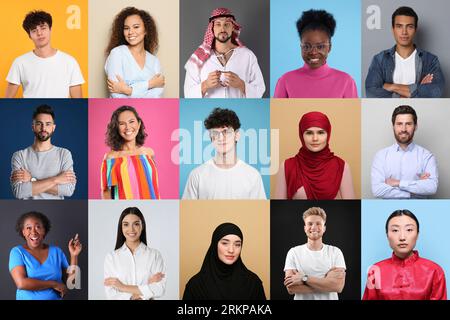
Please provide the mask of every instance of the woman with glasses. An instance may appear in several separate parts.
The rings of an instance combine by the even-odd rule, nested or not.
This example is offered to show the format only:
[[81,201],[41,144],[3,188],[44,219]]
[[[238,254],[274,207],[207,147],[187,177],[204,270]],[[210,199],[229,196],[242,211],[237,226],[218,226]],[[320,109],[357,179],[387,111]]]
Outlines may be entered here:
[[112,150],[105,155],[101,169],[101,191],[103,199],[160,199],[157,168],[153,159],[154,153],[152,149],[148,147],[144,147],[144,143],[147,136],[144,123],[135,109],[130,106],[122,106],[113,112],[110,122],[107,127],[106,142]]
[[328,66],[327,62],[327,58],[332,46],[331,41],[336,26],[336,22],[333,16],[329,13],[323,10],[312,10],[303,12],[302,16],[297,22],[297,28],[301,42],[301,51],[302,57],[305,63],[303,67],[286,73],[278,80],[274,94],[274,98],[357,98],[357,90],[355,82],[350,75],[346,73]]

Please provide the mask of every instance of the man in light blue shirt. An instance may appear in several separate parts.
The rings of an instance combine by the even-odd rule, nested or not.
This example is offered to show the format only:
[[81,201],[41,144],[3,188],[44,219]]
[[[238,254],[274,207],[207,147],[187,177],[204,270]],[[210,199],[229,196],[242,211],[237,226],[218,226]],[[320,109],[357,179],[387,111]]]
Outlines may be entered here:
[[413,142],[414,133],[417,127],[417,116],[415,111],[411,106],[405,105],[401,105],[395,109],[392,115],[392,120],[394,135],[397,142],[393,145],[377,152],[372,163],[371,176],[372,191],[375,197],[386,199],[413,198],[426,198],[436,193],[438,185],[438,173],[436,160],[433,154],[429,151]]

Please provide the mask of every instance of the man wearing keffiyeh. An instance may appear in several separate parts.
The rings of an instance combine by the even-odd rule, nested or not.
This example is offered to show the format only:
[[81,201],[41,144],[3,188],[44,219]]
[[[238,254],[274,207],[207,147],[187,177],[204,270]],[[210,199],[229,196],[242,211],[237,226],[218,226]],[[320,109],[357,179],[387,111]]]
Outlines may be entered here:
[[252,51],[245,47],[239,39],[241,27],[236,21],[235,17],[229,9],[225,8],[218,8],[213,10],[209,18],[209,22],[205,33],[203,42],[195,51],[191,56],[185,66],[186,74],[184,89],[185,97],[190,98],[200,98],[204,97],[217,98],[238,98],[242,97],[253,98],[261,98],[265,90],[264,80],[256,58]]

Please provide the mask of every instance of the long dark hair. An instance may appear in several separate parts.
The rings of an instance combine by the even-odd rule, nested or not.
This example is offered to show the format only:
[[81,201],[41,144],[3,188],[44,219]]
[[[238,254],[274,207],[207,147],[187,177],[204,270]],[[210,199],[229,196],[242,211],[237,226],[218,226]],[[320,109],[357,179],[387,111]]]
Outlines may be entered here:
[[417,233],[419,233],[419,222],[416,216],[410,211],[406,209],[401,209],[403,210],[397,210],[392,213],[388,218],[385,225],[386,235],[388,232],[388,225],[390,220],[395,217],[402,216],[407,216],[414,220],[417,226]]
[[144,49],[153,54],[157,51],[158,45],[158,34],[156,24],[154,20],[150,14],[146,11],[138,9],[134,7],[126,7],[120,12],[116,16],[113,23],[111,31],[111,36],[110,41],[106,50],[106,54],[108,55],[112,49],[118,46],[123,45],[127,45],[128,43],[125,38],[123,33],[125,19],[129,16],[134,15],[139,15],[143,22],[146,32],[144,40]]
[[123,143],[123,139],[121,135],[120,137],[119,130],[119,125],[118,118],[121,113],[125,111],[129,111],[133,112],[133,113],[140,124],[140,128],[138,133],[136,137],[136,145],[139,147],[143,145],[147,136],[145,130],[145,126],[142,120],[137,112],[134,107],[130,106],[121,106],[112,113],[111,119],[107,127],[106,138],[105,142],[112,150],[116,151],[121,150]]
[[135,215],[139,217],[142,223],[142,231],[140,237],[140,241],[146,245],[147,245],[146,234],[146,224],[145,219],[141,211],[136,207],[129,207],[125,209],[124,209],[119,219],[117,233],[117,238],[115,248],[115,250],[121,248],[126,240],[125,236],[123,235],[122,228],[122,224],[123,220],[127,215],[131,214]]

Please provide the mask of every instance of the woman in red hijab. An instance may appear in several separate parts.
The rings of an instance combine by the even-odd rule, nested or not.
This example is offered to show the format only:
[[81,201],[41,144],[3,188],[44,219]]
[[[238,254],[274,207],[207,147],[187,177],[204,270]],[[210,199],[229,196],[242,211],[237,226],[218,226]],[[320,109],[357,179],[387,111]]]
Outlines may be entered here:
[[299,151],[295,156],[284,161],[280,167],[277,180],[277,186],[275,192],[275,199],[312,199],[316,200],[339,199],[355,199],[351,173],[349,165],[343,160],[330,151],[329,144],[331,133],[331,125],[327,116],[320,112],[310,112],[303,115],[299,124],[299,134],[302,145]]

